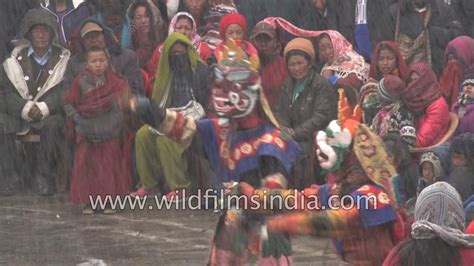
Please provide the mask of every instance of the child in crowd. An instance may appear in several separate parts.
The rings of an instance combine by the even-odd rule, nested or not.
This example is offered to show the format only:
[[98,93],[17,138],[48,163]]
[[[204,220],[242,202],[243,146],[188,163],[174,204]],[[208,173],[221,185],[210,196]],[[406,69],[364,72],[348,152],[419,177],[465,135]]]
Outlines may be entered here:
[[453,112],[458,116],[459,120],[459,124],[457,129],[456,134],[457,135],[465,133],[474,133],[474,74],[471,74],[462,84],[462,91],[459,96],[458,100],[453,107]]
[[440,181],[444,180],[445,176],[445,172],[441,163],[440,157],[435,153],[432,150],[423,154],[420,161],[420,177],[418,183],[417,191],[417,195],[419,195],[423,189],[430,185]]
[[[130,169],[130,143],[128,136],[129,130],[124,119],[124,103],[130,96],[130,91],[127,80],[115,73],[109,65],[109,58],[108,53],[104,48],[93,47],[86,52],[85,59],[85,71],[76,77],[64,100],[65,104],[64,108],[68,118],[68,139],[75,144],[75,154],[73,166],[70,199],[74,204],[85,203],[84,214],[92,214],[98,211],[90,206],[90,198],[95,199],[100,196],[104,198],[109,195],[112,197],[128,195],[131,184]],[[104,213],[114,213],[110,206],[104,209]]]

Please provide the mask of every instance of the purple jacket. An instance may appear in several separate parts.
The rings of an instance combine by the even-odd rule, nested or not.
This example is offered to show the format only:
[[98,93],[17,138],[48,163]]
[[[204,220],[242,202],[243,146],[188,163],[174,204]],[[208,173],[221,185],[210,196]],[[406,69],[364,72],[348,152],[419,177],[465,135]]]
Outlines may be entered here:
[[[467,110],[464,116],[463,117],[459,119],[459,124],[455,135],[459,135],[465,133],[474,133],[474,104],[470,104],[466,106]],[[459,108],[459,103],[456,103],[453,107],[452,109],[455,114],[458,114]]]

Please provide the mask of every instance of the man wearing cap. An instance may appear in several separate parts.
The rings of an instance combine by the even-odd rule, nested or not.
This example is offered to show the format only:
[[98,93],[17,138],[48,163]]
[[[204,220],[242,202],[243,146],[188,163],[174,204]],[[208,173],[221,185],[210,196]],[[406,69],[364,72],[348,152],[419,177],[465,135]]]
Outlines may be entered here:
[[277,103],[279,96],[280,89],[282,86],[288,75],[286,64],[284,58],[280,55],[281,49],[281,44],[278,39],[276,29],[271,25],[262,21],[257,24],[254,28],[251,35],[251,40],[255,47],[257,48],[261,64],[262,88],[271,107],[272,106]]
[[54,193],[54,178],[57,170],[61,164],[62,156],[61,152],[64,145],[64,118],[62,114],[62,82],[69,58],[70,52],[59,45],[56,22],[53,16],[44,10],[40,9],[31,9],[25,16],[20,27],[20,39],[9,57],[3,64],[1,91],[5,96],[8,114],[16,119],[18,124],[11,128],[7,126],[4,127],[5,134],[17,134],[21,140],[31,140],[32,136],[39,136],[39,143],[36,138],[34,145],[24,146],[26,150],[26,158],[20,162],[24,168],[30,171],[27,175],[28,181],[39,194],[50,195]]
[[73,56],[69,62],[67,70],[65,75],[64,86],[66,90],[70,88],[73,80],[76,76],[84,71],[85,64],[84,52],[92,47],[97,46],[108,50],[110,57],[110,61],[113,68],[117,73],[127,78],[131,89],[134,94],[144,94],[144,85],[143,78],[140,72],[139,67],[137,54],[132,50],[125,48],[121,48],[121,46],[110,32],[105,31],[103,26],[94,18],[86,19],[80,28],[80,41],[82,52]]

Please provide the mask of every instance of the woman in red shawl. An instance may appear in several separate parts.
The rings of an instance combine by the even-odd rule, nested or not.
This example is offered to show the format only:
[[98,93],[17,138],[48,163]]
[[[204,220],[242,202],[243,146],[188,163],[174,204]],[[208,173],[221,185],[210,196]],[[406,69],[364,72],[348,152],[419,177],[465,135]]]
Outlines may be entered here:
[[444,137],[448,130],[450,121],[449,114],[449,109],[445,100],[442,96],[440,85],[437,80],[436,75],[430,67],[423,63],[417,63],[412,65],[408,82],[408,86],[402,94],[402,100],[415,117],[415,124],[417,128],[417,137],[416,148],[428,147],[436,144]]
[[378,82],[386,75],[391,75],[399,77],[402,81],[407,82],[409,75],[409,70],[401,54],[399,46],[395,42],[389,41],[383,41],[378,43],[373,53],[369,73],[369,80],[361,88],[359,96],[359,102],[364,114],[364,122],[370,125],[378,111],[380,111],[380,104],[378,95]]
[[395,42],[391,41],[383,41],[378,43],[373,53],[370,66],[369,75],[370,78],[376,81],[380,81],[385,75],[392,75],[397,76],[404,81],[408,80],[409,74],[409,69],[406,64],[400,52],[400,48]]
[[443,94],[449,105],[453,106],[456,102],[458,98],[461,83],[467,75],[474,73],[474,40],[468,36],[460,36],[449,42],[446,48],[444,57],[445,64],[446,66],[440,78],[440,82]]
[[[109,67],[107,52],[103,48],[94,47],[86,53],[86,71],[76,77],[64,99],[65,104],[64,108],[68,117],[68,138],[75,143],[75,154],[72,175],[72,179],[70,195],[70,201],[77,204],[86,203],[83,214],[92,214],[97,211],[92,209],[90,205],[90,196],[94,200],[100,196],[104,201],[106,196],[111,196],[113,200],[117,196],[124,196],[128,194],[131,186],[130,153],[131,143],[128,133],[127,124],[124,119],[123,103],[131,95],[127,80],[117,74]],[[103,211],[108,214],[116,212],[109,207]]]

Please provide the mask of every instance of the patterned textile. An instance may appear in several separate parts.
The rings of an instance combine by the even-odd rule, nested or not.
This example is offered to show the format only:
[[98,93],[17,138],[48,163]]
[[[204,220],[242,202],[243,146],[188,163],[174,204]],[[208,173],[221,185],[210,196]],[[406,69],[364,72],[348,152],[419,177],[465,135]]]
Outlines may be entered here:
[[397,102],[397,103],[382,107],[382,108],[377,114],[372,123],[371,127],[378,136],[382,137],[389,133],[394,133],[399,134],[406,143],[410,146],[414,147],[416,144],[416,129],[414,123],[414,117],[408,110],[401,102]]
[[353,72],[361,81],[366,82],[368,78],[369,67],[365,62],[363,57],[354,52],[352,45],[338,32],[333,30],[317,31],[312,31],[300,29],[289,22],[281,18],[270,17],[263,20],[264,22],[272,25],[276,28],[285,31],[293,36],[307,38],[317,37],[322,34],[328,34],[333,44],[335,62],[331,66],[325,65],[323,69],[328,69],[336,72],[336,76],[343,79]]
[[353,149],[362,167],[369,178],[374,183],[383,187],[388,194],[395,209],[397,210],[401,200],[400,194],[397,189],[398,187],[397,183],[399,178],[394,165],[387,161],[387,154],[382,140],[364,124],[359,124],[357,129],[353,146]]
[[338,32],[327,32],[332,42],[334,51],[334,55],[335,61],[330,65],[326,64],[321,71],[328,70],[332,70],[338,78],[346,78],[350,73],[356,74],[359,79],[364,82],[368,81],[369,74],[369,65],[365,61],[363,57],[353,51],[351,44]]
[[415,222],[412,226],[412,235],[413,239],[429,239],[440,238],[448,244],[452,246],[474,248],[474,235],[464,234],[465,226],[465,216],[460,196],[452,186],[444,182],[437,182],[422,191],[417,200],[415,208]]
[[427,27],[431,19],[431,7],[427,11],[424,21],[424,29],[417,38],[412,38],[406,34],[403,34],[400,30],[400,15],[398,16],[396,24],[395,41],[400,46],[400,50],[403,57],[407,65],[411,65],[420,62],[428,63],[431,67],[432,62],[432,58],[430,38],[429,33]]
[[218,176],[222,177],[224,181],[237,180],[240,175],[257,167],[261,156],[271,156],[277,158],[282,164],[287,172],[290,172],[291,168],[301,151],[297,143],[290,139],[285,138],[278,129],[270,125],[264,125],[254,129],[240,132],[231,131],[230,125],[227,120],[221,119],[205,119],[197,122],[198,127],[205,145],[206,150],[212,166],[214,166]]

